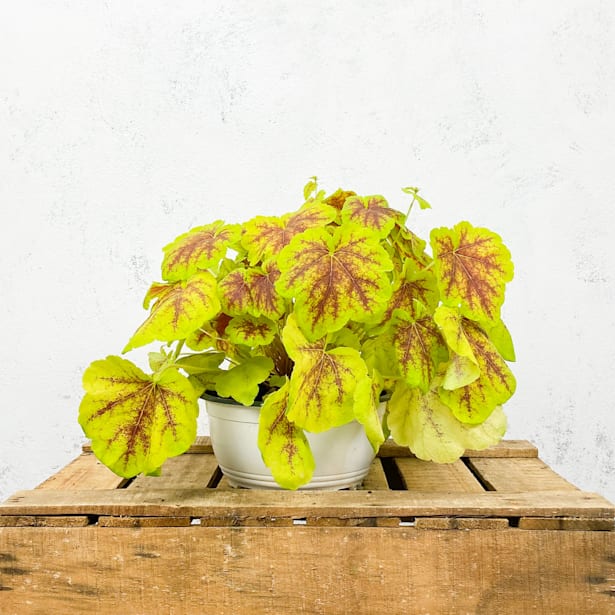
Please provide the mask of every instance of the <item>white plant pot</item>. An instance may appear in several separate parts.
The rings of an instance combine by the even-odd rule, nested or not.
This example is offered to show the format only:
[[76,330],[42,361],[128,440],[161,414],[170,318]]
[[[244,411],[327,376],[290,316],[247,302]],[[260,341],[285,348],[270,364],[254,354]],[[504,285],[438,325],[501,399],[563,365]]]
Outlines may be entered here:
[[[280,489],[262,459],[257,443],[260,408],[218,402],[207,399],[206,406],[209,418],[210,435],[215,456],[223,473],[233,487]],[[315,470],[311,481],[299,489],[335,490],[360,486],[367,473],[375,455],[362,426],[357,421],[319,433],[306,433],[315,461]],[[381,416],[384,411],[385,403],[380,406]]]

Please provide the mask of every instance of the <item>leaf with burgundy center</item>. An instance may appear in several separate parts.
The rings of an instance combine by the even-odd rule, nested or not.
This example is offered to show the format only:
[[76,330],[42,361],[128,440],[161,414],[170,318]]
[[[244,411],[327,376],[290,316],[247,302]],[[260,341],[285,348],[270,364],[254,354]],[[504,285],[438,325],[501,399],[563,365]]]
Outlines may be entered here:
[[264,463],[270,470],[277,483],[285,489],[295,489],[307,483],[311,480],[315,467],[314,459],[304,431],[287,419],[289,385],[287,383],[281,388],[267,397],[259,414],[259,421],[258,444]]
[[242,243],[248,253],[249,262],[253,265],[277,256],[282,249],[289,244],[293,237],[310,228],[317,228],[325,226],[335,218],[337,214],[335,209],[323,203],[316,202],[312,204],[308,203],[297,211],[280,217],[266,216],[257,216],[245,224],[242,239]]
[[452,229],[442,228],[431,230],[431,244],[434,252],[435,270],[443,302],[452,307],[460,306],[463,315],[474,320],[494,322],[498,319],[503,302],[506,283],[512,280],[514,270],[509,251],[504,245],[499,235],[487,229],[474,227],[469,222],[461,222]]
[[387,274],[392,268],[392,264],[386,252],[380,245],[378,235],[371,230],[351,225],[338,228],[332,236],[326,229],[311,229],[298,236],[283,250],[278,259],[281,275],[276,285],[278,292],[284,297],[295,300],[295,313],[300,327],[309,340],[315,340],[346,325],[350,320],[365,321],[382,311],[391,295],[391,285]]
[[277,328],[274,322],[264,317],[257,317],[247,314],[248,315],[236,316],[230,321],[226,329],[226,334],[230,342],[252,347],[268,345],[272,342],[277,332]]
[[516,386],[516,381],[510,369],[482,328],[474,322],[464,318],[461,324],[463,334],[469,345],[476,360],[480,374],[476,380],[465,386],[451,390],[440,388],[439,393],[441,399],[452,411],[456,418],[465,423],[474,424],[483,422],[495,408],[505,403],[514,393]]
[[364,227],[372,229],[381,237],[386,237],[392,230],[396,222],[403,223],[404,216],[398,211],[390,208],[386,200],[381,195],[375,195],[366,197],[356,196],[348,197],[343,206],[342,213],[342,220],[345,222],[352,222]]
[[289,409],[286,417],[296,425],[311,432],[320,432],[350,422],[354,417],[354,396],[358,383],[367,377],[367,366],[356,349],[340,347],[327,351],[325,338],[312,342],[308,341],[299,328],[294,315],[290,315],[282,334],[284,343],[290,357],[295,363],[289,386]]
[[[182,281],[168,284],[164,289],[161,284],[155,284],[156,290],[154,297],[155,301],[151,309],[150,315],[137,330],[124,348],[123,353],[156,340],[166,342],[183,339],[199,328],[202,323],[214,317],[220,311],[220,305],[216,291],[216,279],[208,272],[201,272],[194,275],[187,281]],[[149,291],[144,307],[149,307],[149,298],[153,297]]]
[[233,248],[238,244],[240,233],[238,225],[226,225],[221,221],[217,221],[208,225],[197,227],[177,237],[174,241],[163,248],[164,256],[162,267],[163,280],[171,281],[186,280],[199,270],[206,270],[217,265],[226,254],[229,248]]
[[110,356],[103,360],[93,362],[84,374],[83,383],[86,392],[79,409],[79,421],[85,433],[92,441],[92,448],[97,457],[118,475],[126,477],[155,472],[167,458],[178,455],[186,451],[196,438],[196,419],[199,412],[196,393],[187,379],[172,368],[152,377],[147,375],[129,361],[116,356]]
[[431,315],[419,312],[419,317],[415,318],[403,310],[396,310],[393,319],[393,343],[401,374],[407,384],[412,387],[417,387],[424,392],[428,390],[437,373],[439,365],[448,360],[448,351],[445,343]]

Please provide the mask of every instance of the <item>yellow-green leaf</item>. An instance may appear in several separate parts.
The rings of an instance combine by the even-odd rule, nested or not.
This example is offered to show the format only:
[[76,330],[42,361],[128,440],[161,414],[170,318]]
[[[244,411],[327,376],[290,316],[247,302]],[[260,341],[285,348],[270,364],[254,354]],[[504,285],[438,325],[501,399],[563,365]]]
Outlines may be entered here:
[[167,458],[181,454],[192,444],[196,436],[196,419],[199,412],[196,393],[188,380],[174,369],[168,369],[154,378],[147,375],[129,361],[116,356],[110,356],[103,360],[93,362],[84,374],[83,385],[86,392],[79,409],[79,422],[85,433],[92,441],[92,448],[97,457],[119,476],[130,477],[143,473],[155,472]]
[[186,280],[199,270],[205,270],[217,265],[222,258],[226,255],[227,249],[235,247],[239,240],[240,234],[239,225],[226,225],[220,220],[207,225],[195,228],[177,237],[174,241],[163,248],[164,256],[162,267],[163,280],[171,281]]
[[409,386],[420,388],[423,392],[427,391],[436,375],[439,364],[448,360],[448,353],[446,345],[432,317],[428,314],[422,315],[418,318],[413,318],[406,312],[402,310],[395,310],[392,333],[394,347],[400,371],[405,381]]
[[354,398],[354,414],[357,421],[363,425],[367,437],[375,453],[377,453],[381,445],[385,440],[382,424],[382,420],[378,413],[380,392],[382,391],[382,380],[376,372],[374,379],[367,377],[358,382],[356,386]]
[[248,269],[236,269],[230,272],[218,285],[221,302],[226,313],[234,315],[250,314],[257,317],[262,316],[275,320],[283,315],[285,308],[285,301],[274,288],[280,273],[274,260],[269,260],[260,267],[255,267]]
[[229,323],[226,329],[226,333],[230,341],[235,344],[242,344],[250,347],[267,345],[272,342],[277,332],[277,326],[270,320],[263,317],[258,318],[250,315],[235,316]]
[[317,228],[325,226],[338,215],[335,209],[321,202],[307,203],[297,211],[278,217],[257,216],[245,224],[242,242],[248,253],[249,262],[253,265],[260,261],[263,262],[275,256],[298,234],[310,228]]
[[346,191],[340,188],[333,193],[324,200],[325,203],[333,207],[337,210],[342,210],[345,203],[348,198],[357,194],[353,191]]
[[252,357],[231,369],[222,372],[216,379],[216,392],[222,397],[233,398],[238,402],[246,406],[252,405],[259,392],[259,385],[266,380],[273,368],[273,361],[267,357]]
[[266,398],[259,415],[259,423],[258,444],[264,463],[270,470],[275,481],[282,487],[286,489],[295,489],[309,482],[312,478],[315,467],[314,459],[304,432],[287,419],[288,395],[288,383],[280,389]]
[[372,229],[381,237],[386,237],[393,228],[396,222],[403,222],[404,215],[388,206],[387,201],[381,195],[374,195],[365,197],[355,196],[347,198],[342,209],[342,220],[347,223],[350,222]]
[[501,306],[504,300],[505,284],[513,279],[513,266],[509,252],[498,235],[487,229],[474,227],[469,222],[461,222],[452,229],[442,228],[431,230],[431,241],[435,262],[435,269],[442,300],[447,305],[453,307],[459,306],[463,315],[474,320],[495,322],[499,317]]
[[506,418],[501,408],[496,408],[485,422],[479,425],[468,425],[458,420],[433,390],[423,393],[415,388],[410,388],[399,382],[388,404],[388,425],[395,441],[402,446],[407,446],[420,459],[442,463],[451,463],[460,458],[467,449],[480,450],[496,444],[500,441],[506,430]]
[[308,339],[314,340],[341,328],[351,320],[364,321],[383,310],[391,294],[391,287],[387,274],[392,268],[392,264],[386,252],[380,245],[378,236],[371,230],[349,225],[337,229],[332,236],[324,229],[311,229],[298,236],[281,252],[278,262],[282,274],[276,286],[281,295],[295,300],[295,312],[299,325]]
[[299,328],[294,316],[290,314],[282,335],[285,347],[290,357],[295,363],[289,386],[289,409],[287,415],[288,419],[298,426],[311,432],[318,432],[350,422],[354,417],[354,393],[359,382],[367,377],[367,366],[356,349],[341,347],[327,351],[325,338],[312,342],[308,341]]
[[485,325],[484,327],[491,341],[505,360],[513,362],[516,360],[514,347],[511,335],[508,329],[502,320],[500,319],[490,326],[489,324]]
[[470,346],[480,372],[480,376],[468,385],[452,390],[441,388],[439,394],[441,399],[452,411],[456,418],[465,423],[473,424],[482,423],[496,407],[506,402],[514,393],[516,385],[515,379],[508,366],[486,334],[477,324],[468,319],[463,319],[461,325],[462,331]]
[[220,303],[216,291],[216,279],[208,272],[201,272],[192,276],[189,280],[172,283],[164,286],[155,283],[155,294],[148,292],[146,299],[148,303],[152,296],[155,300],[149,316],[131,338],[123,352],[149,343],[155,340],[168,342],[185,338],[198,329],[201,324],[216,315],[220,309]]

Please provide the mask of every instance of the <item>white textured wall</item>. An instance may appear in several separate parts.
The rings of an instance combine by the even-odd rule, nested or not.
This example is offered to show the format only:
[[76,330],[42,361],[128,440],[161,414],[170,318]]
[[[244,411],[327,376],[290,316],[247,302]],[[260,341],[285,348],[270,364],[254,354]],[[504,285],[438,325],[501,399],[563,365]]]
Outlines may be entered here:
[[80,376],[91,360],[118,352],[145,315],[139,306],[150,281],[157,279],[162,245],[190,227],[223,216],[230,222],[296,207],[305,178],[316,173],[331,190],[341,185],[366,193],[383,192],[394,206],[404,206],[400,186],[419,185],[435,209],[415,216],[418,231],[464,219],[498,230],[513,252],[517,276],[510,286],[504,314],[516,341],[518,392],[508,405],[511,438],[528,438],[538,445],[544,459],[576,484],[615,500],[615,407],[612,401],[615,364],[615,171],[615,5],[608,1],[364,1],[356,0],[285,2],[269,0],[165,2],[161,0],[88,2],[15,0],[0,7],[0,392],[0,500],[19,488],[31,488],[76,455],[83,438],[75,417],[81,396]]

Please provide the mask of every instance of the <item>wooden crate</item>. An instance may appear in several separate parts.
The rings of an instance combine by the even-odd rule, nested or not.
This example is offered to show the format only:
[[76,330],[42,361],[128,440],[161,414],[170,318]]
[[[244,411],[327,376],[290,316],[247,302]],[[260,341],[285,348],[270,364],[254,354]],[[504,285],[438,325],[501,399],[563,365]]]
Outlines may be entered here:
[[80,456],[34,490],[18,492],[0,506],[0,614],[111,613],[115,615],[169,613],[262,614],[327,613],[515,614],[542,613],[581,615],[615,613],[615,507],[599,495],[582,492],[556,474],[538,458],[536,448],[524,441],[509,441],[483,452],[468,452],[462,460],[446,466],[423,462],[393,444],[386,444],[373,465],[362,490],[319,493],[229,489],[219,471],[207,438],[199,438],[188,454],[167,461],[161,478],[141,477],[129,482],[118,478],[98,462],[86,446]]

